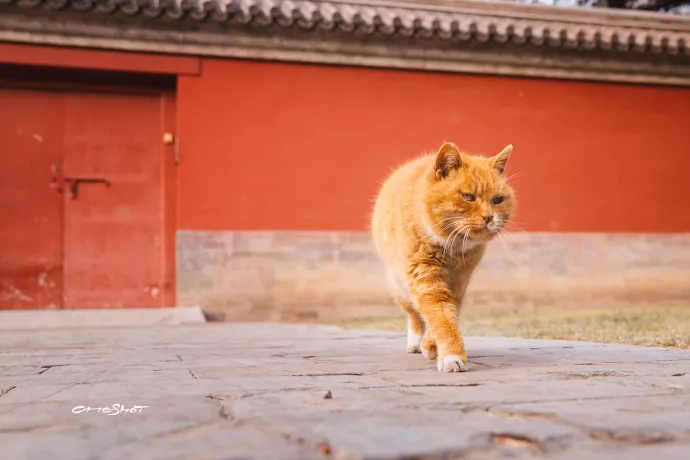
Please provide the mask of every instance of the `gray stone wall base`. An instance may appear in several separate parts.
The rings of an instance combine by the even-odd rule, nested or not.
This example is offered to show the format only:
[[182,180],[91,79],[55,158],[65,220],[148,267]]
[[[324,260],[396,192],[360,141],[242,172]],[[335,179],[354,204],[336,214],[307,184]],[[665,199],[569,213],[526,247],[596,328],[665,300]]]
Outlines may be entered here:
[[[217,231],[179,231],[178,236],[178,304],[200,305],[204,311],[229,320],[285,320],[387,315],[397,311],[388,295],[384,269],[376,255],[368,234],[355,232]],[[500,241],[492,242],[470,285],[463,308],[494,307],[537,307],[542,306],[573,307],[666,306],[690,304],[690,234],[613,234],[527,233],[509,234],[503,246]]]

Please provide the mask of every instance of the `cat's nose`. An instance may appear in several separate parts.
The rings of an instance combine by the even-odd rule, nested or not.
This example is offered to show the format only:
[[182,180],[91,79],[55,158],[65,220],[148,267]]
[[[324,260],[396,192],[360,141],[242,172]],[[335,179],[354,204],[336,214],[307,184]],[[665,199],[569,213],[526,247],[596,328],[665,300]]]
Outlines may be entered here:
[[488,215],[490,216],[483,216],[483,218],[487,224],[493,220],[493,215]]

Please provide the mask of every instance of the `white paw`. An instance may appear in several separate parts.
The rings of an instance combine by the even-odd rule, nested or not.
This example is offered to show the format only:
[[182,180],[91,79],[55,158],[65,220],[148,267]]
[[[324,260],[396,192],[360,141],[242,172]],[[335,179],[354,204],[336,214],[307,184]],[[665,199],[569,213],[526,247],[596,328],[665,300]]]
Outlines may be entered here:
[[433,350],[427,350],[423,348],[421,348],[421,352],[425,358],[431,360],[435,360],[437,357],[437,353],[435,349]]
[[467,366],[462,360],[460,356],[456,355],[446,355],[445,357],[438,359],[437,363],[438,371],[447,372],[467,372],[468,370]]
[[412,330],[408,328],[407,337],[407,353],[421,353],[421,348],[420,346],[422,338],[422,335],[417,333]]

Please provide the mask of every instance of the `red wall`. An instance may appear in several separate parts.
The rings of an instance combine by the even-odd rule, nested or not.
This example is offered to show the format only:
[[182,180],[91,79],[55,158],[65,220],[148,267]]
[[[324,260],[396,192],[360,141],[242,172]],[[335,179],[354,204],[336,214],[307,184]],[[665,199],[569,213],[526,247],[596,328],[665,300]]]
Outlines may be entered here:
[[493,154],[510,142],[516,146],[507,172],[523,172],[514,182],[521,205],[516,219],[525,230],[605,232],[690,232],[690,89],[559,81],[224,60],[203,60],[202,77],[180,76],[178,90],[178,129],[181,151],[178,197],[180,229],[204,230],[366,230],[373,195],[388,172],[402,161],[438,147],[445,140],[451,140],[467,151]]

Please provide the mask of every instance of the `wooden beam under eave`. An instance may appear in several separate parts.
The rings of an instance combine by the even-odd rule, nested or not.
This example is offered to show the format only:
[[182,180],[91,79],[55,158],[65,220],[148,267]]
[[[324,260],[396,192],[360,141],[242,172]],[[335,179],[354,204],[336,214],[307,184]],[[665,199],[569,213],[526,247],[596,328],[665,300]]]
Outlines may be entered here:
[[196,57],[149,53],[96,50],[50,46],[41,46],[24,44],[0,43],[0,63],[49,67],[130,72],[154,74],[195,76],[201,74],[201,60]]

